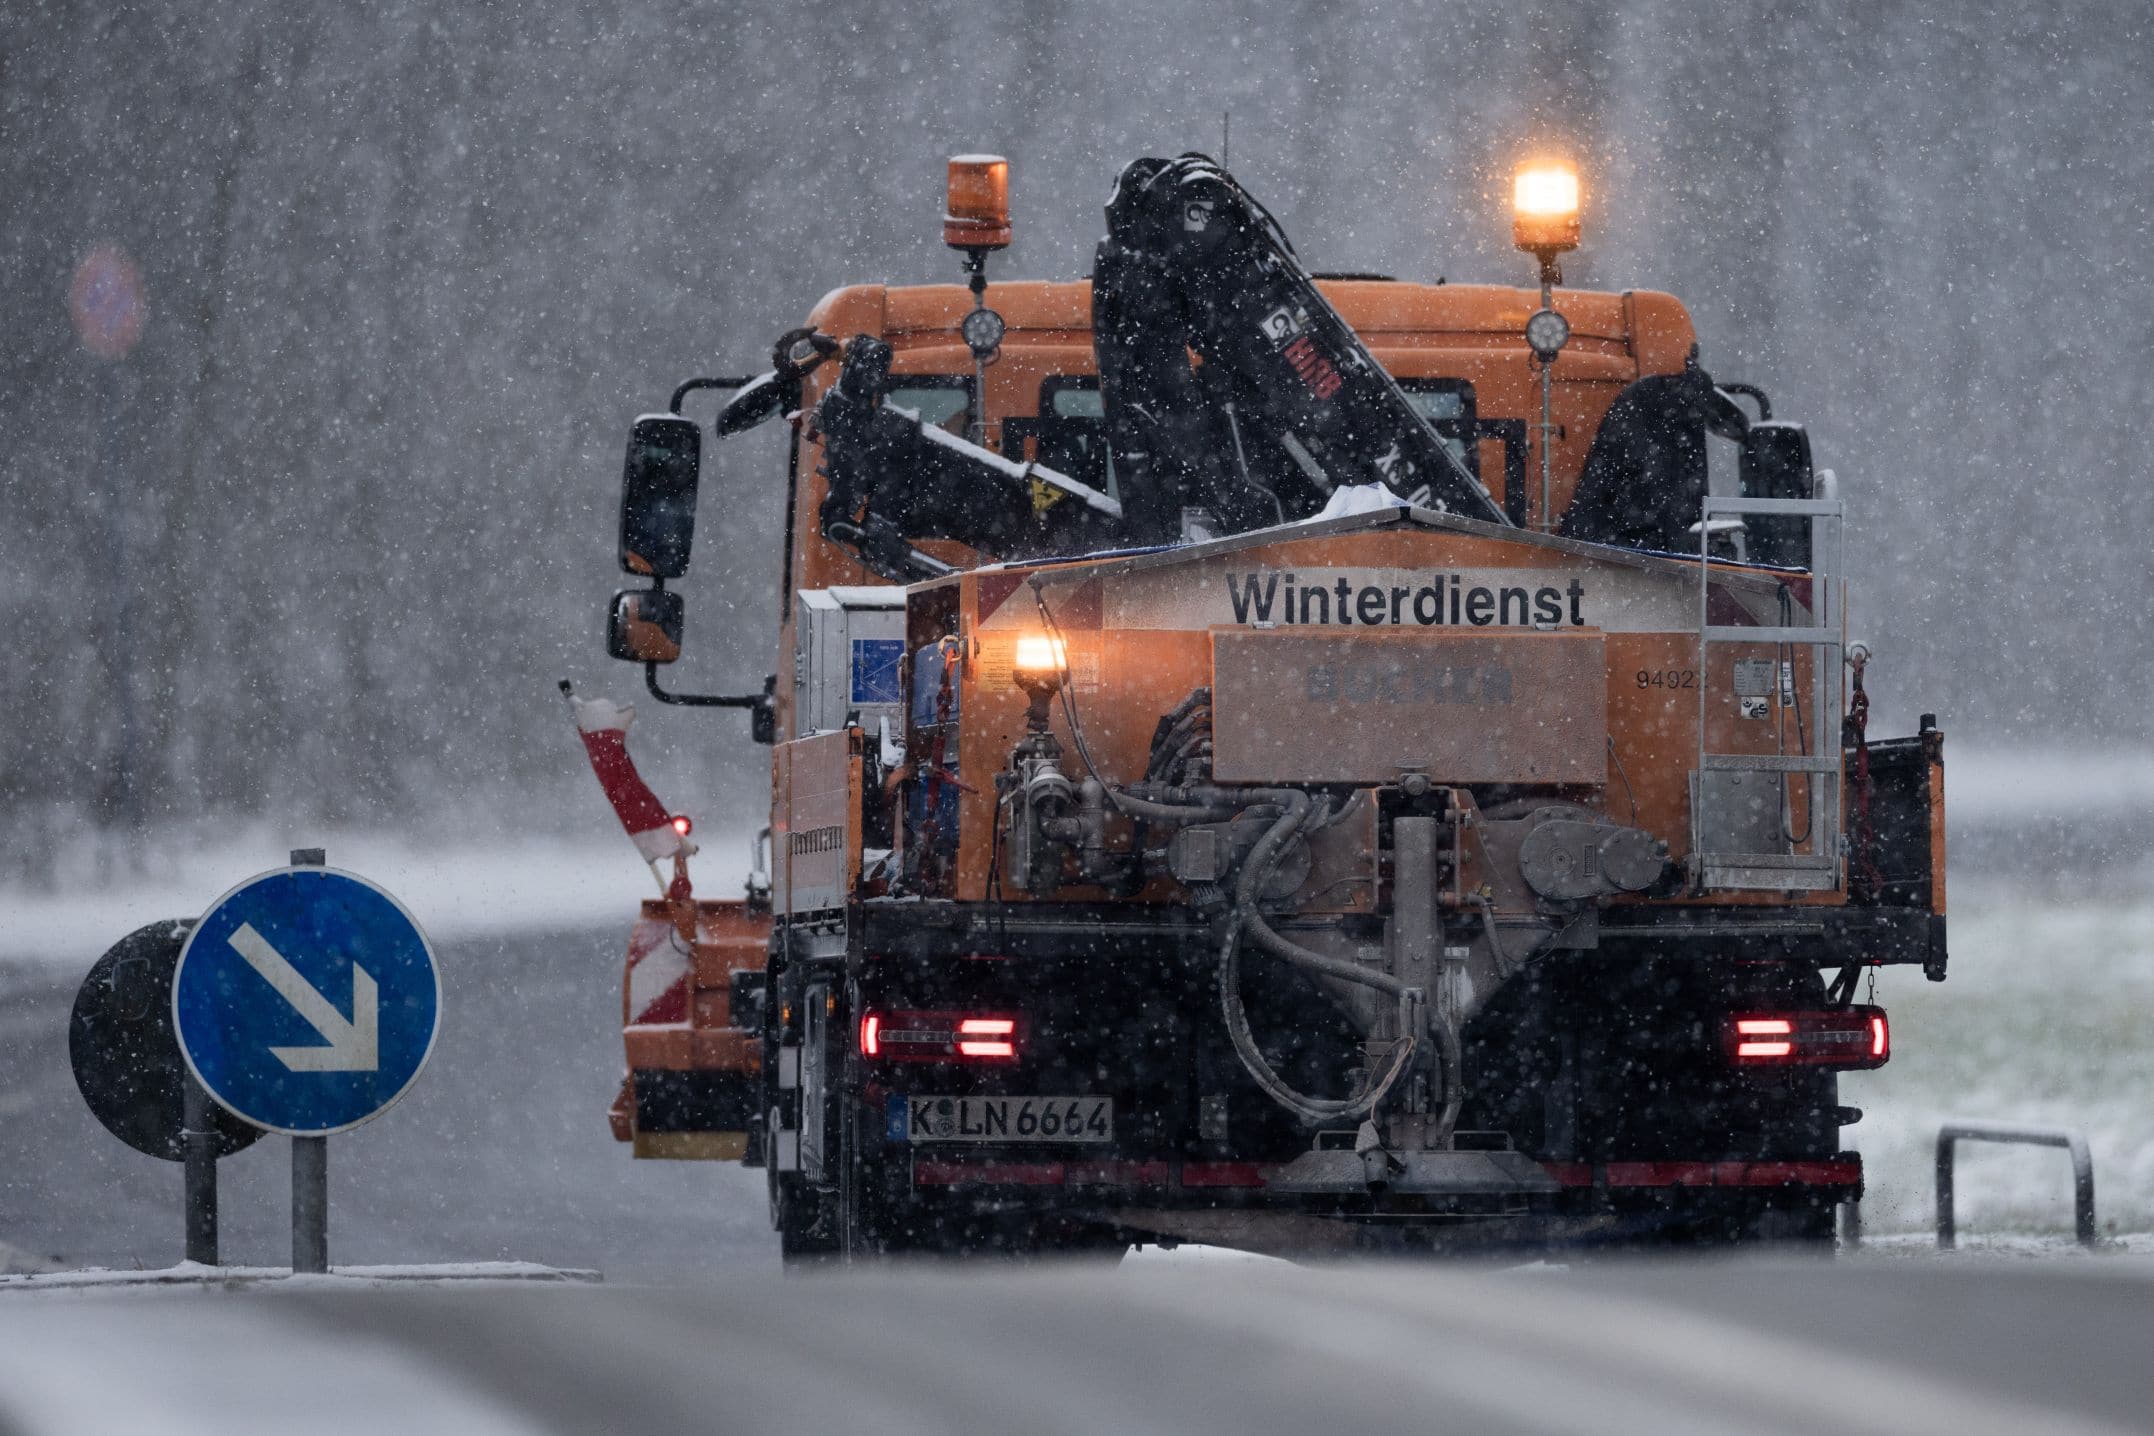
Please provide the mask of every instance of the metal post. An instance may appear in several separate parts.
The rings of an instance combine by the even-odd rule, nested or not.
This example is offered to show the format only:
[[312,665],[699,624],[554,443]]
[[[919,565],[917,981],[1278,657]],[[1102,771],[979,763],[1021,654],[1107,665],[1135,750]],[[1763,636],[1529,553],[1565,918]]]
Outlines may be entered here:
[[[294,1273],[324,1274],[328,1273],[328,1160],[326,1136],[295,1136],[292,1140],[292,1269]],[[326,866],[325,849],[293,849],[290,855],[291,866]]]
[[1935,1157],[1935,1200],[1937,1249],[1950,1250],[1956,1247],[1954,1165],[1957,1133],[1947,1128],[1941,1130],[1937,1139]]
[[[1552,374],[1554,358],[1542,360],[1540,367],[1541,422],[1540,427],[1541,489],[1539,529],[1544,533],[1552,531],[1552,440],[1554,429],[1552,418]],[[1549,262],[1543,261],[1541,278],[1541,309],[1552,309],[1553,276]]]
[[139,740],[131,662],[135,656],[135,586],[128,546],[127,498],[122,475],[119,365],[107,363],[100,368],[100,404],[102,411],[99,481],[103,489],[101,512],[108,577],[112,590],[112,653],[118,656],[112,672],[119,741],[115,777],[117,807],[129,869],[138,872],[144,856],[140,845]]
[[301,1137],[292,1138],[292,1214],[293,1226],[292,1269],[294,1273],[327,1274],[328,1268],[328,1162],[326,1137]]
[[215,1138],[211,1105],[207,1092],[191,1075],[183,1075],[183,1144],[185,1255],[188,1262],[211,1266],[219,1265],[218,1211]]
[[[973,352],[975,381],[967,437],[974,445],[985,446],[985,374],[988,356],[975,348]],[[975,310],[984,309],[987,284],[985,276],[986,249],[971,249],[966,251],[965,267]]]
[[1954,1165],[1958,1141],[1982,1141],[2056,1147],[2068,1151],[2074,1170],[2075,1237],[2080,1245],[2091,1248],[2099,1244],[2096,1221],[2093,1170],[2090,1147],[2083,1133],[2074,1129],[1958,1121],[1940,1127],[1935,1150],[1937,1244],[1940,1251],[1954,1248],[1956,1237],[1954,1206]]

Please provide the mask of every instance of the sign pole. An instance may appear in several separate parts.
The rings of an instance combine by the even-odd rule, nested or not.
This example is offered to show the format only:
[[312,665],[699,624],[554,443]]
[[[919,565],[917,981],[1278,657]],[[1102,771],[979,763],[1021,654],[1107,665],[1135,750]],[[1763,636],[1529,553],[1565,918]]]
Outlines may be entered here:
[[[172,1026],[184,1064],[213,1102],[239,1124],[288,1135],[291,1142],[292,1272],[329,1272],[328,1136],[372,1119],[404,1096],[425,1065],[439,1032],[440,966],[416,921],[391,895],[359,876],[330,869],[322,848],[292,849],[288,866],[249,879],[220,897],[187,932],[170,979]],[[221,1117],[213,1128],[226,1148],[233,1142]]]
[[[294,1273],[324,1274],[328,1273],[328,1157],[326,1136],[296,1136],[292,1138],[292,1269]],[[327,865],[325,849],[292,849],[289,863],[295,867]]]
[[326,1274],[328,1270],[328,1157],[326,1136],[292,1138],[292,1189],[293,1245],[292,1270],[296,1273]]
[[100,472],[109,578],[114,589],[113,648],[121,660],[114,669],[120,738],[115,793],[132,867],[140,868],[141,774],[134,685],[127,659],[132,653],[136,589],[126,551],[128,507],[122,477],[118,364],[126,359],[139,340],[148,309],[140,271],[124,251],[110,244],[97,246],[79,262],[69,285],[69,308],[78,337],[90,354],[109,362],[100,379],[100,406],[103,412]]
[[187,1261],[210,1266],[219,1265],[218,1200],[216,1165],[216,1137],[212,1127],[212,1110],[208,1094],[191,1075],[182,1075],[185,1251]]

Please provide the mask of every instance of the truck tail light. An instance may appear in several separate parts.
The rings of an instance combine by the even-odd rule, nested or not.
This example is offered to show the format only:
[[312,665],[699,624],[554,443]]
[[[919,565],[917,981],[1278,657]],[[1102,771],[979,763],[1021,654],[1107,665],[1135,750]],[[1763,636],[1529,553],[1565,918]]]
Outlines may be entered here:
[[980,1013],[946,1010],[883,1010],[866,1012],[861,1019],[859,1033],[861,1055],[885,1061],[1007,1063],[1017,1061],[1025,1035],[1022,1017],[1007,1013]]
[[1724,1023],[1723,1043],[1729,1059],[1737,1066],[1827,1066],[1849,1070],[1884,1066],[1890,1055],[1889,1023],[1882,1007],[1854,1006],[1842,1009],[1736,1013],[1729,1016]]

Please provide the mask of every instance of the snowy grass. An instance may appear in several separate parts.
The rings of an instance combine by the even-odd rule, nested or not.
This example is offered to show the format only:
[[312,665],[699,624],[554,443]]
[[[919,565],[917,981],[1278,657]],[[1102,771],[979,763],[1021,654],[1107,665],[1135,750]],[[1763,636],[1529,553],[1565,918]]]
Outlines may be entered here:
[[[2081,1127],[2088,1133],[2095,1163],[2098,1218],[2105,1232],[2154,1232],[2154,1032],[2154,895],[2060,904],[1963,885],[1951,922],[1952,971],[1944,985],[1927,983],[1914,969],[1887,969],[1877,992],[1894,1019],[1894,1055],[1886,1068],[1843,1078],[1842,1100],[1865,1109],[1865,1119],[1848,1134],[1865,1156],[1869,1183],[1864,1219],[1872,1232],[1923,1231],[1934,1224],[1933,1158],[1936,1129],[1947,1118],[1966,1117]],[[2072,1230],[2070,1163],[2062,1150],[1963,1143],[1956,1174],[1958,1224],[1963,1232],[2038,1233]]]
[[[224,892],[257,873],[283,866],[294,845],[325,847],[329,864],[372,880],[398,898],[434,940],[627,924],[641,899],[659,893],[651,873],[619,830],[596,826],[588,839],[502,841],[481,834],[458,846],[447,833],[394,836],[377,833],[284,834],[265,828],[203,841],[183,835],[155,844],[136,861],[102,861],[93,851],[71,855],[51,885],[0,887],[0,964],[84,972],[108,946],[139,926],[158,920],[198,916]],[[709,836],[690,869],[700,894],[716,897],[738,896],[747,868],[746,835]]]
[[2049,815],[2083,818],[2154,812],[2154,750],[2057,750],[2032,746],[1960,745],[1947,739],[1946,755],[1947,813],[1956,821],[1984,825]]

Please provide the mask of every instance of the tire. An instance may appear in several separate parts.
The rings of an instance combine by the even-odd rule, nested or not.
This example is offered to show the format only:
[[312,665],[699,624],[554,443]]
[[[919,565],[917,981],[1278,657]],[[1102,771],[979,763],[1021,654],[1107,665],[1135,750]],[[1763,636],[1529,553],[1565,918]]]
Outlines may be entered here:
[[1756,1251],[1761,1254],[1831,1256],[1835,1250],[1834,1208],[1830,1200],[1802,1191],[1737,1191],[1706,1189],[1668,1191],[1648,1206],[1633,1209],[1623,1218],[1623,1234],[1607,1245],[1610,1250],[1659,1253]]
[[1837,1249],[1835,1201],[1802,1193],[1784,1193],[1768,1197],[1752,1216],[1741,1238],[1743,1244],[1787,1255],[1833,1256]]
[[826,1202],[795,1174],[780,1172],[774,1159],[778,1144],[774,1140],[778,1114],[773,1109],[767,1121],[774,1138],[765,1144],[773,1159],[766,1164],[770,1224],[779,1233],[781,1262],[788,1266],[825,1264],[839,1254],[840,1244],[831,1232]]
[[869,1133],[877,1131],[874,1112],[860,1098],[863,1077],[856,1060],[848,1056],[843,1066],[844,1090],[839,1105],[840,1182],[835,1204],[844,1258],[848,1263],[919,1254],[930,1248],[915,1240],[900,1202],[889,1192]]

